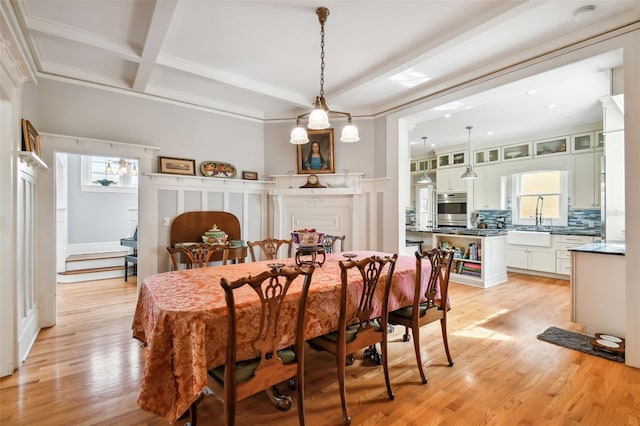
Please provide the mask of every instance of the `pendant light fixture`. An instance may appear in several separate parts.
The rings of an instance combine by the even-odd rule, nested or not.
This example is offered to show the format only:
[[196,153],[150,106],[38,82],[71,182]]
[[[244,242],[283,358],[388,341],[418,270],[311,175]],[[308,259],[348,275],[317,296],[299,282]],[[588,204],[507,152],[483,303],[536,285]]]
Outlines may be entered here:
[[477,174],[474,172],[471,163],[471,140],[470,138],[472,126],[465,126],[468,131],[468,135],[469,157],[469,163],[466,167],[466,168],[465,172],[461,175],[461,179],[469,180],[478,178]]
[[[420,184],[425,184],[432,183],[432,179],[428,175],[426,170],[423,171],[423,176],[415,183]],[[426,141],[428,137],[422,137],[423,141],[424,149],[424,154],[425,162],[427,156]]]
[[308,128],[314,130],[326,129],[331,127],[329,120],[330,114],[345,116],[347,117],[347,124],[343,129],[341,134],[340,141],[348,143],[359,141],[358,128],[352,124],[352,119],[350,113],[329,110],[324,97],[324,74],[325,64],[324,59],[325,55],[324,48],[324,36],[325,34],[324,25],[329,14],[329,9],[324,7],[317,7],[316,12],[321,28],[321,45],[320,89],[320,93],[315,100],[315,109],[308,113],[302,114],[297,117],[296,125],[291,134],[290,143],[299,145],[310,142],[306,130],[300,125],[303,118],[308,117]]

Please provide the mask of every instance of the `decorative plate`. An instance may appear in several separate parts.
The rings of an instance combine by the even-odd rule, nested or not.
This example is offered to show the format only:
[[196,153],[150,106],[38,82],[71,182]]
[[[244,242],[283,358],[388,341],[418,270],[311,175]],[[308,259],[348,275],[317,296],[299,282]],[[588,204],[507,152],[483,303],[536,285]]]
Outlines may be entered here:
[[600,339],[601,339],[616,343],[621,343],[622,341],[622,339],[618,337],[610,335],[602,334],[600,335]]
[[598,339],[597,342],[599,344],[606,347],[613,348],[618,348],[621,346],[617,343],[602,339]]
[[206,161],[200,164],[200,170],[203,176],[212,177],[232,178],[236,176],[236,168],[232,164],[220,162]]

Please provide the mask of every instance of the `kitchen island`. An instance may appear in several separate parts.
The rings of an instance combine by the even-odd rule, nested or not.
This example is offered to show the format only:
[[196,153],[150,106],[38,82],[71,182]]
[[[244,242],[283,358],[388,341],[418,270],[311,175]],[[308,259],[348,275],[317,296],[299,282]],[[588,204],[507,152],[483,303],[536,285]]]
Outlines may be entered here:
[[432,246],[454,249],[456,253],[449,281],[482,288],[486,288],[503,283],[507,281],[507,275],[505,258],[506,232],[484,232],[480,230],[474,233],[470,231],[461,230],[458,232],[432,233]]
[[585,326],[585,334],[593,336],[597,333],[609,334],[620,337],[626,337],[626,307],[625,296],[626,292],[625,267],[625,242],[604,240],[570,248],[572,265],[571,272],[571,320]]

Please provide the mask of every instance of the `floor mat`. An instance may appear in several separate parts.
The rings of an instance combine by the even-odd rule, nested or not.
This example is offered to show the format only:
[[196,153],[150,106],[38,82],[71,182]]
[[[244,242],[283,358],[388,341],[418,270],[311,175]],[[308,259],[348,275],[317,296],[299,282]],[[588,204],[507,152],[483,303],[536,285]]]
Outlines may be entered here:
[[617,362],[624,362],[624,357],[617,353],[605,351],[600,349],[596,350],[593,347],[590,343],[593,337],[554,327],[550,327],[542,333],[537,336],[538,339],[561,346],[592,355],[598,356],[603,358]]

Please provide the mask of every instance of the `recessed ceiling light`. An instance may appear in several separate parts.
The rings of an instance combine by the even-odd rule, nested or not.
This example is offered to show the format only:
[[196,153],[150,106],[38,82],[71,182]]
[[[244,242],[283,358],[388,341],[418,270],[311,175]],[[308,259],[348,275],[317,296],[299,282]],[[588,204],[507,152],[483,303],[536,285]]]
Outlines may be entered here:
[[434,108],[434,110],[439,111],[456,110],[464,106],[461,102],[457,101],[453,101],[453,102],[448,103]]
[[432,148],[436,147],[436,144],[435,143],[431,143],[430,146]]
[[552,109],[556,107],[556,105],[554,104],[549,104],[547,107],[547,109]]
[[467,110],[472,109],[472,106],[465,106],[464,109]]
[[573,17],[576,22],[580,22],[589,19],[593,14],[595,10],[595,6],[593,5],[587,5],[576,9],[573,13]]
[[528,95],[532,95],[537,93],[537,90],[536,89],[532,89],[528,91],[527,92]]
[[443,116],[446,118],[450,118],[451,116],[452,115],[448,113]]
[[487,134],[489,136],[493,135],[493,131],[488,131]]

